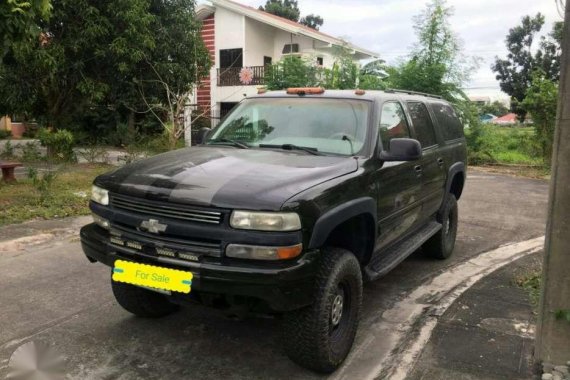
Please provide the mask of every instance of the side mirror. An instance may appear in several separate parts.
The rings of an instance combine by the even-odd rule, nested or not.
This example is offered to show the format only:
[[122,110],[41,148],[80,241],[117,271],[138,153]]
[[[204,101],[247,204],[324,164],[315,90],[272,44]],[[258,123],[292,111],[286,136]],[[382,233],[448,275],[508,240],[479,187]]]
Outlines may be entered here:
[[422,156],[422,150],[421,145],[418,141],[414,139],[404,138],[395,138],[390,141],[390,147],[389,151],[382,151],[379,157],[384,161],[414,161],[420,159]]
[[195,137],[195,144],[198,145],[202,144],[205,140],[207,136],[211,130],[210,128],[204,127],[199,130]]

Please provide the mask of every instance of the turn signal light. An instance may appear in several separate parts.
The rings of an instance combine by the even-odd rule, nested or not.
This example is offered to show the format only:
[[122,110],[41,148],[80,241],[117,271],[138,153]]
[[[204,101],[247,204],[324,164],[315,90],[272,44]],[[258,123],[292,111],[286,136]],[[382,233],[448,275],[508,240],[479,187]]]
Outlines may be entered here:
[[287,90],[287,94],[305,95],[322,94],[325,92],[325,89],[321,87],[302,87],[300,88],[288,88]]

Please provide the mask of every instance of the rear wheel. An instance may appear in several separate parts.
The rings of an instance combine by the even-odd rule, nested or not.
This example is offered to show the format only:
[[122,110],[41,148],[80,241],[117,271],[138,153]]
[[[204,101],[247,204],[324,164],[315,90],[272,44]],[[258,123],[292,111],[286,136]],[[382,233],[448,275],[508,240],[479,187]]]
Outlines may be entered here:
[[452,255],[454,248],[457,234],[458,222],[458,207],[456,197],[452,194],[448,194],[445,206],[438,220],[442,225],[442,229],[428,240],[423,246],[424,251],[433,257],[439,259],[447,259]]
[[361,306],[362,296],[362,280],[359,262],[351,252],[338,248],[329,248],[322,251],[322,259],[317,273],[315,285],[315,300],[311,306],[286,314],[284,320],[284,333],[283,337],[286,352],[290,359],[302,366],[320,372],[329,373],[334,371],[344,360],[352,347],[357,329]]
[[178,310],[179,306],[170,302],[166,295],[132,285],[112,280],[112,290],[115,297],[120,306],[131,313],[141,317],[152,318],[162,317],[170,314]]

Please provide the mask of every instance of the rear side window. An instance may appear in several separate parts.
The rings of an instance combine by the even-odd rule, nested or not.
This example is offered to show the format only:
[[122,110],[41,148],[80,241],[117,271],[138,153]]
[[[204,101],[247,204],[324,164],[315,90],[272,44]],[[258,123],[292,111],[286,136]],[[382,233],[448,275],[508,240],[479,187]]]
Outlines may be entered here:
[[380,124],[380,137],[382,144],[384,150],[389,150],[390,140],[394,138],[409,138],[410,136],[408,125],[406,121],[404,111],[400,103],[396,102],[385,102],[382,108]]
[[416,131],[417,137],[422,146],[422,148],[426,148],[437,144],[436,138],[433,125],[429,114],[425,104],[418,102],[407,102],[414,129]]
[[460,121],[454,109],[450,106],[446,104],[438,103],[432,103],[431,105],[441,130],[443,136],[446,141],[457,139],[463,137],[463,126]]

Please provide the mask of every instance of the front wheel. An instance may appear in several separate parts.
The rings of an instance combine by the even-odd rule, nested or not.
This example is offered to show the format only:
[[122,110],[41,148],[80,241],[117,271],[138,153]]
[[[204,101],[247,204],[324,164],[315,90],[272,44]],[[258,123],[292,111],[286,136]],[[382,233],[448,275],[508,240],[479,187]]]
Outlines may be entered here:
[[344,360],[352,347],[356,333],[360,314],[362,298],[362,278],[359,262],[351,252],[338,248],[329,248],[322,251],[322,258],[316,275],[314,303],[308,307],[286,314],[284,320],[284,343],[286,352],[290,359],[306,368],[325,373],[333,372]]
[[457,234],[458,224],[458,207],[456,197],[452,194],[448,194],[445,206],[438,220],[442,225],[441,230],[424,243],[423,250],[433,257],[441,260],[449,258],[452,254],[454,249]]

